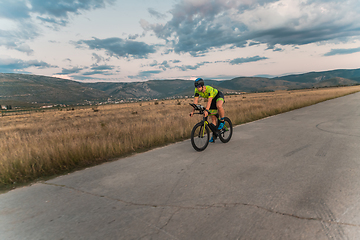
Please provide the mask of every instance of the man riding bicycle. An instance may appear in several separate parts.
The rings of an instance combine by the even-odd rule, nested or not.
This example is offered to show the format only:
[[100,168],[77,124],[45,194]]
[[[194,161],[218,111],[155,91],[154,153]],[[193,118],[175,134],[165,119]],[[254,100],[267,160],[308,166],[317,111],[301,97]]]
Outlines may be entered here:
[[[194,98],[194,104],[198,104],[199,96],[209,99],[206,106],[206,110],[209,110],[204,112],[206,118],[208,115],[208,111],[211,113],[216,113],[217,109],[218,110],[220,118],[220,122],[218,128],[216,129],[221,130],[224,126],[224,122],[225,112],[223,106],[224,101],[224,97],[223,93],[216,89],[208,85],[204,85],[204,80],[201,78],[197,78],[194,83],[195,87]],[[211,115],[213,125],[214,124],[216,124],[216,119],[217,119],[215,115]],[[195,110],[194,108],[190,114],[190,116],[193,116]],[[214,142],[213,136],[210,140],[210,142]]]

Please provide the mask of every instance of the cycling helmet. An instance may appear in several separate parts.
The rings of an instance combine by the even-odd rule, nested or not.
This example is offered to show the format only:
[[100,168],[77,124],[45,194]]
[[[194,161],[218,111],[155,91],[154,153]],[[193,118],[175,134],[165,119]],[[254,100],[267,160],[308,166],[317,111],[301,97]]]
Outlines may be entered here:
[[195,87],[200,86],[198,85],[203,86],[204,86],[204,80],[201,78],[197,78],[194,83]]

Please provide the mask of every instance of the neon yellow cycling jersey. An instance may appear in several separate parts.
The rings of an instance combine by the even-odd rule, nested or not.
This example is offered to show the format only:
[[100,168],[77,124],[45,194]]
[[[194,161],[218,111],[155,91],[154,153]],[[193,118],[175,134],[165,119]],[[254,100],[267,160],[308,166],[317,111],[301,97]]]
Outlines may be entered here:
[[218,94],[218,90],[210,86],[206,85],[206,89],[204,93],[199,91],[198,90],[196,87],[194,94],[195,98],[196,97],[200,96],[204,98],[210,98],[208,97],[214,98]]

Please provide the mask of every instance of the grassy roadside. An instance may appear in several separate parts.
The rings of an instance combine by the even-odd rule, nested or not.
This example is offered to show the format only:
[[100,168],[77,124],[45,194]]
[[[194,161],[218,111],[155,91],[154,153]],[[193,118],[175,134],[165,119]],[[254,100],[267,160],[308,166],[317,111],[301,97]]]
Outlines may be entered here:
[[[0,190],[9,189],[35,181],[39,179],[46,178],[102,163],[119,157],[123,157],[136,152],[141,152],[156,147],[189,138],[191,130],[195,123],[199,121],[197,117],[190,118],[188,114],[191,110],[189,104],[193,99],[158,101],[101,106],[96,109],[81,109],[73,111],[62,111],[35,113],[30,115],[8,116],[0,118]],[[338,97],[360,91],[360,86],[304,90],[284,91],[227,96],[225,106],[226,114],[232,121],[236,125],[252,121]]]

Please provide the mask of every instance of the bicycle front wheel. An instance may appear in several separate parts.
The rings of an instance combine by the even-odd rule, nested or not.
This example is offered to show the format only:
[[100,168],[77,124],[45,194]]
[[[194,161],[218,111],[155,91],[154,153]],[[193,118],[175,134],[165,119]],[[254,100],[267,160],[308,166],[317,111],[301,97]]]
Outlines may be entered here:
[[193,148],[197,151],[201,151],[205,150],[209,143],[210,135],[210,131],[207,125],[204,125],[204,122],[200,122],[196,124],[192,130],[191,135],[191,141]]
[[219,137],[222,142],[225,143],[229,142],[232,136],[233,130],[232,123],[230,119],[226,117],[224,119],[224,127],[219,132]]

